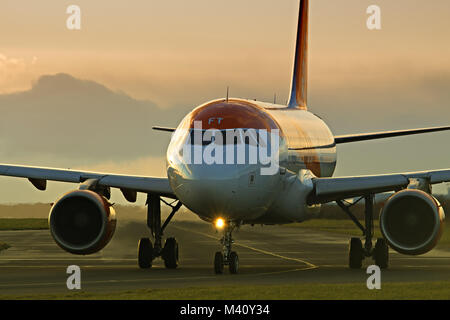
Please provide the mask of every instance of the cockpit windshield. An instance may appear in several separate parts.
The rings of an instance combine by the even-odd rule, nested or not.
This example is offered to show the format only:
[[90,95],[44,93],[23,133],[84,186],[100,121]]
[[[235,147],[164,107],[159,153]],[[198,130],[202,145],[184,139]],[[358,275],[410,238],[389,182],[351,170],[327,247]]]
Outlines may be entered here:
[[259,137],[260,133],[255,129],[232,129],[220,130],[216,129],[202,130],[191,129],[188,144],[195,145],[200,145],[207,146],[213,142],[218,145],[238,145],[243,143],[247,145],[256,146],[260,145]]

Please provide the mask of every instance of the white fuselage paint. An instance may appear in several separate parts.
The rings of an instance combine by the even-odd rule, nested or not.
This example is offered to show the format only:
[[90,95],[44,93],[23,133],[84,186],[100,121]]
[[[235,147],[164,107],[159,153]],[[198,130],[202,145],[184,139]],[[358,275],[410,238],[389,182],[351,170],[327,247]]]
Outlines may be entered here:
[[[274,224],[305,221],[317,211],[318,207],[308,207],[306,199],[313,187],[311,179],[316,176],[329,177],[333,175],[336,164],[336,147],[332,133],[323,120],[308,111],[297,109],[288,109],[283,106],[251,101],[275,120],[283,135],[281,139],[279,151],[279,171],[273,175],[260,175],[261,164],[189,164],[183,161],[180,151],[188,133],[182,121],[174,133],[167,152],[167,171],[170,184],[178,199],[188,208],[206,221],[212,221],[220,217],[230,221],[250,223]],[[236,114],[236,117],[248,116]],[[215,118],[221,118],[218,113]]]

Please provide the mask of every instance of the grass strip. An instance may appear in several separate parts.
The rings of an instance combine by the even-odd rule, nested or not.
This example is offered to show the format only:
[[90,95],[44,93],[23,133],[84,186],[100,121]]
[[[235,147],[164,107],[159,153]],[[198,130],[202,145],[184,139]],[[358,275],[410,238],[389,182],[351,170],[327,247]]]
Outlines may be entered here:
[[0,218],[0,231],[11,230],[43,230],[48,229],[48,223],[47,219],[25,218]]
[[274,285],[206,287],[199,287],[164,289],[146,289],[109,293],[97,293],[81,292],[62,294],[5,295],[0,295],[0,299],[55,300],[158,300],[418,300],[429,299],[446,300],[450,295],[450,280],[440,282],[392,282],[382,283],[380,290],[368,290],[365,283],[318,284],[312,283],[293,285]]

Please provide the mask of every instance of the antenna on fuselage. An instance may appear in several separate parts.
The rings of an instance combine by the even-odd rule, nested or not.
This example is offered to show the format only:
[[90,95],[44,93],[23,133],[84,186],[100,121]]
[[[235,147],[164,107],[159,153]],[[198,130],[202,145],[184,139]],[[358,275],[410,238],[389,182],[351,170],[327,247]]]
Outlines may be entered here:
[[229,86],[227,86],[226,101],[227,103],[229,99]]
[[272,103],[276,104],[276,100],[277,96],[275,92],[274,97],[274,102]]

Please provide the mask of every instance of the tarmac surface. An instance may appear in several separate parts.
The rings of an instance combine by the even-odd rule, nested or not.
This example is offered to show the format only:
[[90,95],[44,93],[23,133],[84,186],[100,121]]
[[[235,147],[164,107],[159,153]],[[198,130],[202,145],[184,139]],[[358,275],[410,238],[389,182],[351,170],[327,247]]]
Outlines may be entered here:
[[[0,295],[14,295],[48,293],[70,293],[65,284],[69,276],[66,272],[68,265],[78,265],[81,269],[81,289],[85,292],[115,292],[139,289],[162,288],[177,288],[240,285],[267,285],[312,283],[360,283],[365,287],[368,275],[365,269],[374,262],[369,258],[365,259],[362,270],[352,270],[348,268],[347,260],[349,236],[285,226],[244,226],[233,234],[235,241],[233,248],[239,255],[240,263],[239,274],[231,275],[226,266],[223,275],[215,275],[213,269],[213,254],[221,248],[218,240],[221,236],[208,223],[180,221],[175,221],[167,227],[166,236],[176,236],[180,249],[180,266],[174,270],[165,269],[162,259],[155,259],[152,269],[139,269],[137,262],[137,243],[140,238],[149,235],[144,222],[120,221],[112,242],[101,252],[87,256],[76,256],[65,252],[55,244],[48,230],[30,231],[0,231],[0,240],[9,244],[12,247],[0,253]],[[396,282],[403,281],[413,282],[450,280],[450,251],[435,249],[420,257],[404,256],[390,250],[390,268],[382,271],[382,281]]]

